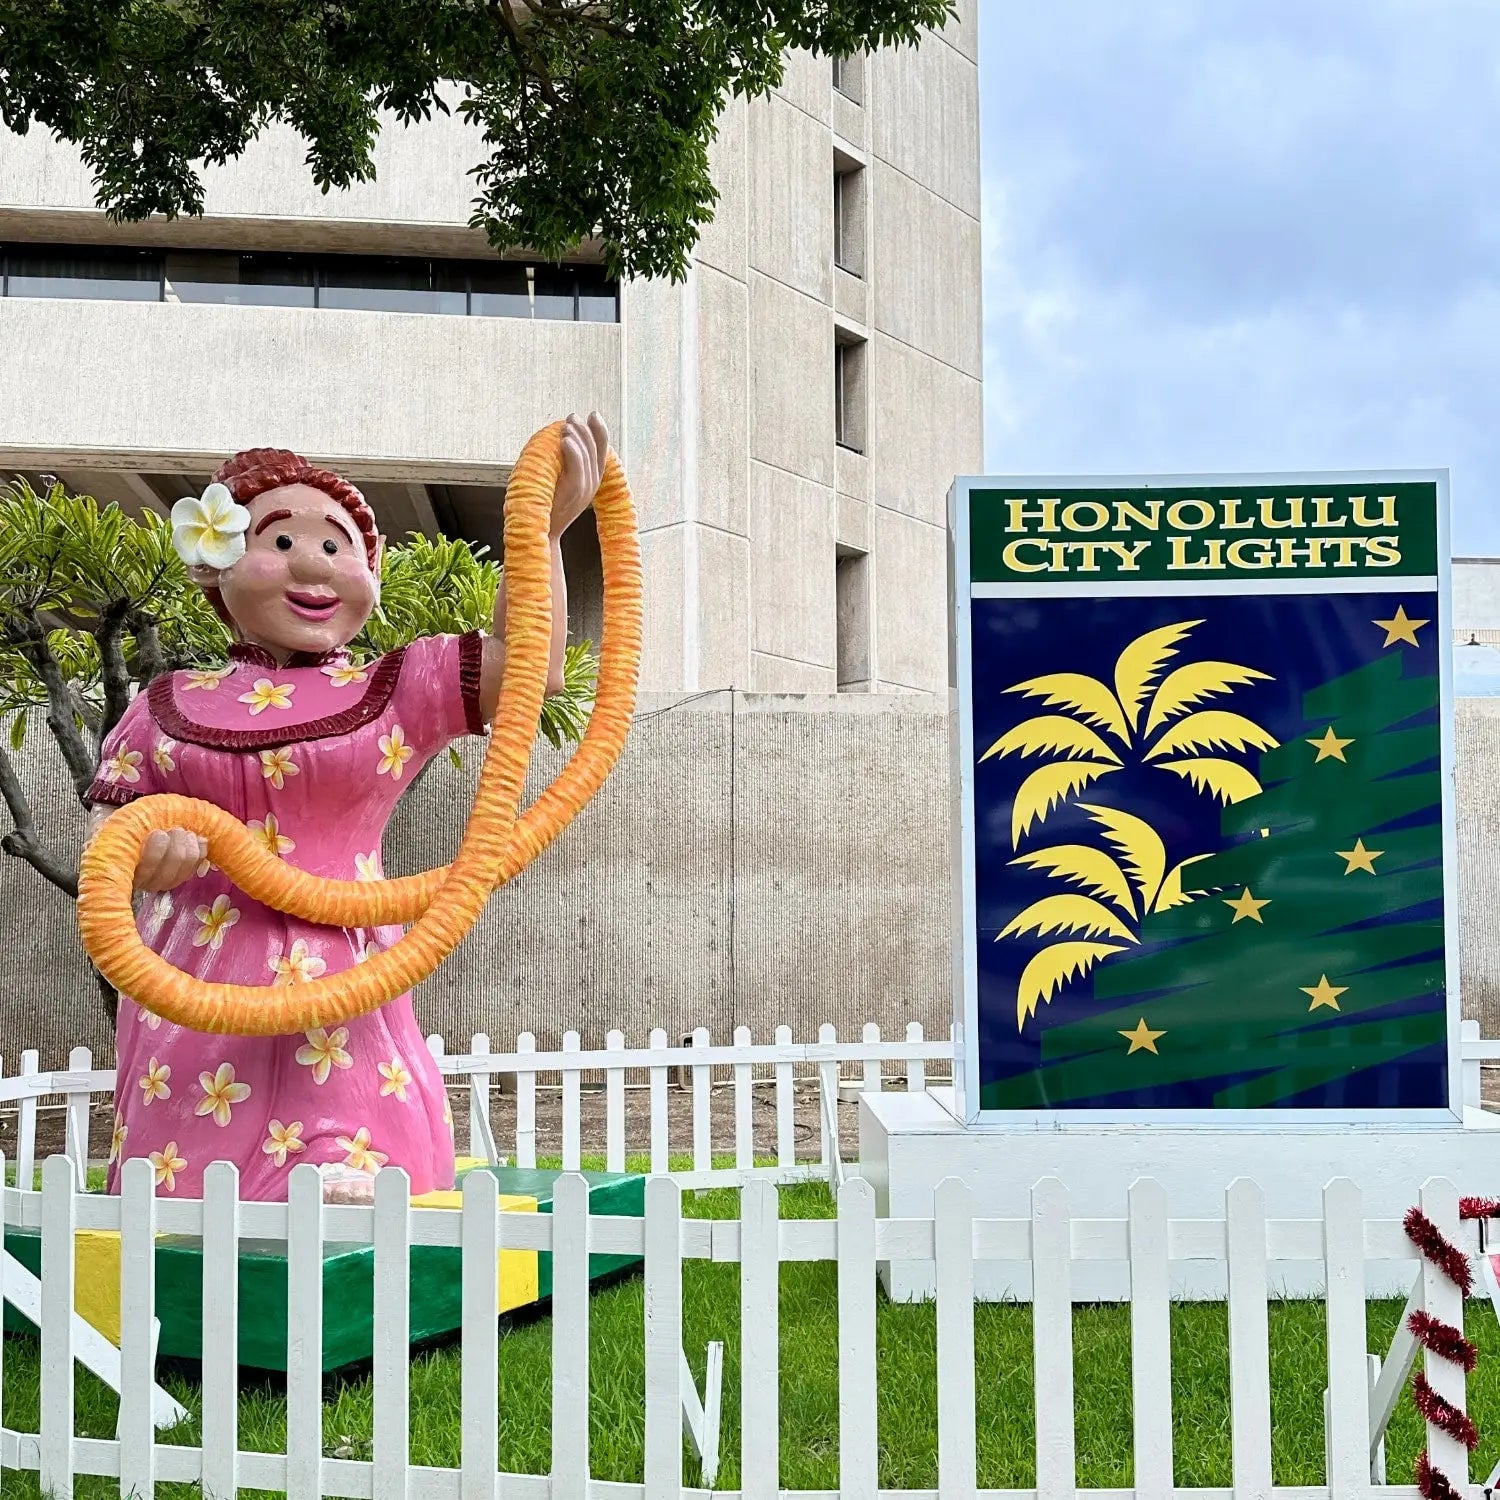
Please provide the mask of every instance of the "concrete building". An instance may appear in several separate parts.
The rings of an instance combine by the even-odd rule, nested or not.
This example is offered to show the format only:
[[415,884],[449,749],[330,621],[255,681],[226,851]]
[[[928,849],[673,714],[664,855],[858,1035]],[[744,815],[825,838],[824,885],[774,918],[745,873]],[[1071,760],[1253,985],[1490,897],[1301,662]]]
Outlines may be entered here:
[[[685,284],[610,284],[587,247],[564,268],[498,260],[467,223],[479,140],[453,117],[380,135],[375,183],[325,198],[310,181],[293,133],[278,130],[209,178],[203,219],[112,226],[99,211],[81,159],[39,130],[0,141],[0,471],[56,473],[72,487],[132,508],[163,505],[199,487],[216,461],[245,445],[286,445],[333,466],[364,486],[390,534],[446,532],[496,544],[508,468],[532,430],[569,410],[596,408],[606,417],[638,497],[648,606],[642,688],[660,691],[933,692],[946,686],[944,495],[952,475],[982,466],[976,0],[965,0],[959,19],[919,47],[831,63],[797,54],[773,96],[726,110],[712,160],[721,201]],[[569,543],[575,632],[598,637],[598,543],[581,528]]]
[[1453,559],[1452,568],[1452,621],[1456,639],[1462,643],[1474,638],[1500,644],[1500,557],[1465,557]]

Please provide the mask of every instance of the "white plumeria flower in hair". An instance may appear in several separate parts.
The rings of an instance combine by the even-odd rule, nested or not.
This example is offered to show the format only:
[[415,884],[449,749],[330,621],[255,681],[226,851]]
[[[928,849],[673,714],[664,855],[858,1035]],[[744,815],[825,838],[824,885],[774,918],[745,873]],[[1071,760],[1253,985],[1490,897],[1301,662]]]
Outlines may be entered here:
[[208,486],[200,498],[186,497],[176,502],[171,511],[172,537],[175,549],[188,566],[205,565],[221,569],[229,567],[244,555],[246,548],[245,534],[250,524],[250,510],[236,502],[225,484],[213,483]]

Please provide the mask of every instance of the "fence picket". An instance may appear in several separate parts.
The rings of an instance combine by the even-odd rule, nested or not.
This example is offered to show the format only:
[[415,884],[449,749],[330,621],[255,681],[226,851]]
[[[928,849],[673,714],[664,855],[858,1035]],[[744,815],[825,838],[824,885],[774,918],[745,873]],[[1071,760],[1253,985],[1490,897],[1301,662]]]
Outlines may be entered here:
[[[668,1171],[669,1141],[667,1095],[668,1069],[664,1066],[652,1066],[649,1071],[650,1105],[650,1170],[654,1175]],[[667,1043],[666,1031],[661,1028],[653,1028],[649,1037],[649,1046],[653,1051],[665,1050]]]
[[1257,1183],[1240,1178],[1227,1189],[1225,1214],[1228,1270],[1228,1313],[1231,1399],[1232,1481],[1234,1500],[1268,1500],[1272,1483],[1269,1366],[1267,1251],[1264,1196]]
[[1165,1189],[1155,1180],[1137,1179],[1129,1190],[1129,1226],[1133,1432],[1136,1500],[1172,1500],[1174,1490],[1170,1323],[1170,1268],[1168,1250],[1168,1207]]
[[645,1187],[644,1260],[645,1345],[645,1414],[644,1473],[645,1491],[650,1500],[676,1500],[682,1489],[682,1447],[680,1417],[680,1368],[682,1352],[681,1189],[673,1179],[663,1176],[650,1178]]
[[125,1161],[121,1170],[120,1224],[120,1283],[121,1379],[119,1417],[120,1491],[134,1500],[153,1500],[155,1492],[155,1436],[152,1407],[154,1386],[155,1230],[154,1170],[149,1159],[137,1158]]
[[[625,1070],[623,1066],[608,1069],[606,1076],[606,1168],[612,1172],[624,1172],[626,1156],[625,1129]],[[622,1031],[612,1029],[606,1036],[606,1049],[615,1052],[624,1052],[625,1040]]]
[[[490,1137],[489,1131],[481,1128],[480,1121],[488,1122],[489,1118],[492,1075],[486,1072],[470,1074],[470,1104],[467,1153],[469,1157],[488,1159],[487,1141]],[[471,1040],[471,1052],[475,1055],[485,1055],[491,1051],[490,1037],[484,1033],[476,1033]]]
[[586,1496],[590,1475],[589,1421],[589,1210],[587,1181],[580,1175],[564,1174],[555,1184],[553,1205],[552,1380],[552,1488],[558,1496]]
[[1032,1312],[1036,1442],[1036,1483],[1038,1500],[1072,1500],[1076,1485],[1076,1451],[1071,1273],[1071,1217],[1068,1195],[1060,1181],[1045,1178],[1032,1188],[1031,1199]]
[[[74,1485],[73,1444],[75,1413],[73,1322],[75,1270],[76,1190],[72,1164],[63,1157],[53,1157],[44,1164],[41,1213],[41,1338],[39,1480],[42,1493],[52,1500],[72,1500]],[[36,1052],[23,1054],[23,1073],[35,1071]],[[33,1067],[25,1067],[29,1056]]]
[[[794,1070],[791,1061],[777,1061],[774,1066],[777,1131],[777,1161],[780,1168],[795,1166]],[[774,1044],[778,1047],[790,1047],[792,1043],[792,1031],[788,1025],[779,1025],[774,1030]]]
[[[35,1146],[37,1098],[34,1094],[22,1093],[18,1115],[18,1138],[15,1182],[17,1187],[29,1191],[33,1189],[35,1180]],[[28,1048],[21,1053],[21,1077],[35,1075],[39,1070],[39,1052]]]
[[[517,1106],[516,1111],[516,1161],[519,1168],[534,1169],[536,1164],[536,1074],[527,1070],[518,1072],[516,1079]],[[536,1051],[535,1035],[528,1031],[517,1036],[516,1051],[527,1055]]]
[[741,1460],[743,1500],[776,1500],[779,1492],[779,1206],[776,1186],[763,1180],[751,1180],[741,1190],[740,1292],[741,1312]]
[[877,1392],[876,1328],[875,1323],[876,1265],[875,1199],[873,1187],[861,1178],[849,1178],[839,1190],[837,1228],[837,1308],[839,1351],[839,1490],[842,1500],[874,1500],[878,1489]]
[[[66,1097],[65,1153],[75,1165],[75,1179],[78,1190],[83,1193],[87,1187],[87,1168],[89,1156],[90,1098],[88,1090],[70,1092]],[[81,1046],[70,1049],[68,1072],[86,1074],[92,1072],[93,1060],[91,1049]]]
[[[831,1150],[836,1150],[837,1142],[830,1142],[829,1111],[821,1105],[826,1101],[831,1101],[833,1121],[837,1121],[838,1086],[839,1068],[838,1063],[825,1061],[818,1064],[818,1073],[820,1093],[819,1125],[820,1143],[820,1166],[826,1171],[832,1162]],[[824,1023],[819,1027],[818,1038],[819,1044],[832,1044],[837,1042],[836,1028],[831,1023]]]
[[[0,1148],[0,1252],[3,1252],[4,1227],[6,1220],[6,1177],[7,1161],[4,1151]],[[3,1430],[4,1396],[5,1338],[0,1327],[0,1430]],[[0,1259],[0,1323],[3,1323],[5,1306],[4,1287],[4,1262]],[[3,1067],[0,1067],[0,1078],[3,1078]]]
[[202,1484],[206,1500],[233,1500],[238,1491],[238,1390],[239,1173],[234,1163],[214,1162],[204,1170],[204,1265],[215,1269],[202,1277],[202,1327],[215,1330],[213,1339],[204,1339],[202,1372],[202,1432],[203,1454]]
[[1364,1500],[1371,1476],[1369,1445],[1369,1398],[1364,1271],[1364,1228],[1362,1195],[1358,1186],[1345,1178],[1330,1182],[1323,1192],[1327,1337],[1328,1394],[1325,1445],[1330,1500]]
[[498,1472],[498,1290],[496,1269],[498,1261],[498,1180],[489,1172],[472,1172],[464,1178],[461,1217],[461,1293],[460,1500],[496,1500]]
[[[735,1117],[735,1162],[737,1170],[747,1170],[754,1166],[754,1142],[752,1069],[750,1063],[736,1063],[733,1070]],[[748,1027],[740,1026],[735,1028],[733,1035],[734,1045],[748,1047],[752,1045],[752,1034]]]
[[[707,1065],[695,1063],[692,1068],[693,1158],[693,1171],[700,1172],[712,1170],[711,1132],[711,1071]],[[708,1028],[699,1027],[692,1033],[692,1047],[696,1050],[709,1046],[710,1036]]]
[[[882,1088],[882,1065],[879,1057],[867,1057],[863,1063],[862,1078],[862,1092],[880,1092]],[[877,1023],[867,1022],[862,1029],[862,1041],[868,1045],[879,1045],[881,1038],[880,1028]]]
[[322,1494],[323,1211],[321,1175],[315,1165],[305,1164],[294,1167],[289,1178],[287,1230],[287,1480],[287,1500],[319,1500]]
[[[1440,1268],[1424,1257],[1421,1264],[1423,1306],[1428,1315],[1458,1329],[1464,1326],[1464,1294]],[[1448,1180],[1434,1177],[1424,1183],[1420,1197],[1422,1211],[1450,1243],[1461,1243],[1457,1193]],[[1468,1476],[1468,1452],[1458,1440],[1431,1422],[1426,1424],[1426,1440],[1432,1466],[1443,1474],[1458,1492],[1464,1494]],[[1466,1411],[1466,1379],[1462,1364],[1423,1350],[1423,1368],[1432,1390],[1460,1411]]]
[[974,1319],[974,1246],[972,1193],[957,1177],[941,1181],[934,1192],[934,1237],[936,1304],[938,1479],[940,1500],[973,1500],[977,1485]]
[[[581,1077],[579,1067],[575,1064],[570,1066],[565,1059],[561,1072],[562,1134],[562,1165],[564,1171],[576,1171],[580,1169],[581,1157]],[[576,1053],[582,1050],[578,1031],[571,1030],[564,1033],[561,1046],[564,1053]]]
[[[906,1065],[907,1090],[912,1093],[925,1091],[925,1064],[923,1058],[914,1056],[908,1059]],[[905,1035],[907,1042],[920,1046],[924,1040],[924,1030],[920,1022],[912,1021],[907,1024]]]
[[372,1480],[374,1500],[408,1500],[410,1452],[409,1381],[410,1357],[410,1232],[409,1181],[403,1170],[386,1168],[376,1176],[373,1217],[374,1269],[373,1388]]

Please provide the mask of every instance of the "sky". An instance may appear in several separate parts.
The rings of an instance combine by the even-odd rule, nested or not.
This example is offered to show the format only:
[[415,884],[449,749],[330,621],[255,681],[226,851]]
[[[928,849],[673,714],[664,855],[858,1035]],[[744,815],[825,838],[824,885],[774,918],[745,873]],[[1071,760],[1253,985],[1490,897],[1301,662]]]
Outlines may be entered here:
[[1446,467],[1451,469],[1454,555],[1500,555],[1500,8],[1491,0],[979,0],[984,243],[986,467],[990,473],[1123,473]]

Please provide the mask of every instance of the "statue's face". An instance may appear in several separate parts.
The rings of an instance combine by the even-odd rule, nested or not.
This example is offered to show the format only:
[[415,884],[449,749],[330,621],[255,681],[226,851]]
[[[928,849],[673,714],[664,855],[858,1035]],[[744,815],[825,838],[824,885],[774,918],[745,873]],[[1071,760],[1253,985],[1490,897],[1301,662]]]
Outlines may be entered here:
[[296,483],[261,494],[247,505],[251,515],[244,556],[215,577],[224,603],[242,638],[276,653],[325,653],[350,642],[361,630],[378,600],[378,581],[367,562],[365,544],[348,513],[320,489]]

